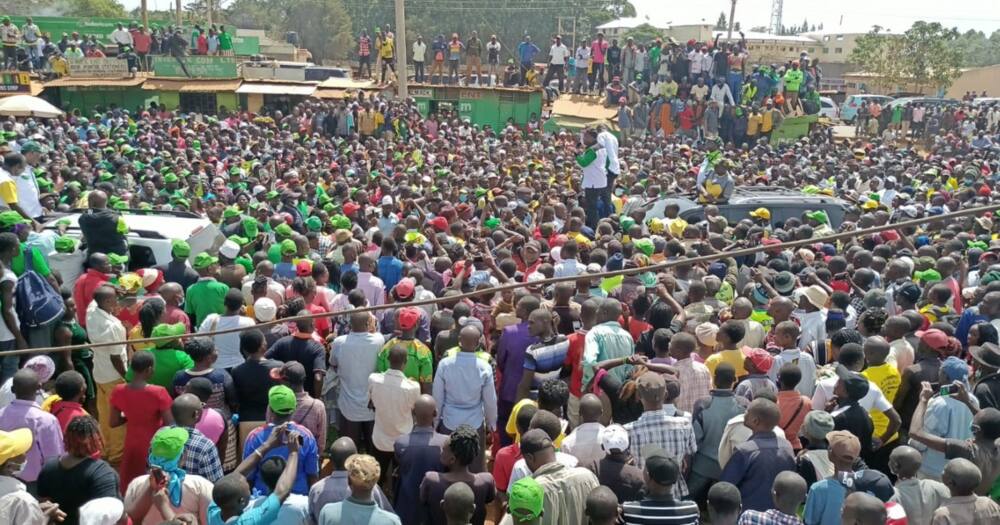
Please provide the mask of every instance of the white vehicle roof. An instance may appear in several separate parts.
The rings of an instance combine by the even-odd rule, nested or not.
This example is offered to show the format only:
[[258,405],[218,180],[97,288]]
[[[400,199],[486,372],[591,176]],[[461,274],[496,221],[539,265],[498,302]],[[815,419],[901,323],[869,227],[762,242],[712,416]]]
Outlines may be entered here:
[[[179,239],[186,240],[205,227],[211,224],[209,220],[205,218],[179,217],[171,215],[164,215],[152,214],[148,215],[130,214],[124,214],[123,217],[131,233],[144,237],[161,237],[165,239]],[[44,226],[54,228],[59,220],[69,220],[69,230],[77,230],[80,213],[71,213],[66,215],[50,219]]]

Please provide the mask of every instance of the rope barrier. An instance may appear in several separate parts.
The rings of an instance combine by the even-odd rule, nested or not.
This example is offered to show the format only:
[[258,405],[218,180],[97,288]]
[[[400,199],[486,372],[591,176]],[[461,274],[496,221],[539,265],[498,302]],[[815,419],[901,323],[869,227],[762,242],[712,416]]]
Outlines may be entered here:
[[[369,313],[409,306],[420,307],[472,298],[480,295],[530,286],[544,286],[557,283],[578,281],[582,276],[568,276],[531,282],[516,282],[504,284],[484,290],[474,291],[451,296],[404,303],[392,303],[340,311],[289,317],[257,324],[247,327],[239,327],[209,332],[188,334],[180,337],[152,337],[121,341],[15,350],[0,353],[4,356],[61,352],[100,347],[163,342],[186,337],[209,337],[241,332],[252,329],[259,329],[299,320],[325,318],[360,313]],[[596,279],[636,274],[667,269],[679,265],[689,265],[745,256],[777,248],[786,249],[831,242],[914,226],[933,221],[949,221],[955,219],[1000,211],[1000,203],[940,215],[930,218],[921,218],[819,237],[794,241],[768,246],[761,245],[688,258],[683,258],[638,268],[632,268],[586,275],[590,279]]]

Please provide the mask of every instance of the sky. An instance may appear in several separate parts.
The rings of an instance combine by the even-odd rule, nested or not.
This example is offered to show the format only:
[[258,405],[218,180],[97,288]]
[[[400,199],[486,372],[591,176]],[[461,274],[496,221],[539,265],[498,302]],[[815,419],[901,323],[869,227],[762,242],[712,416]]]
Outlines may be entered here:
[[[784,0],[783,20],[785,25],[800,25],[806,18],[811,25],[823,22],[825,30],[833,30],[839,26],[846,32],[867,31],[874,23],[900,33],[910,27],[915,20],[936,21],[948,27],[957,27],[962,31],[974,29],[990,33],[1000,27],[1000,0],[788,0]],[[666,9],[677,9],[677,21],[704,19],[714,24],[720,12],[730,13],[730,0],[631,0],[640,16]],[[772,0],[737,0],[737,19],[743,28],[769,24]],[[150,9],[164,10],[174,5],[174,0],[148,0]],[[140,0],[120,0],[128,10],[137,7]]]

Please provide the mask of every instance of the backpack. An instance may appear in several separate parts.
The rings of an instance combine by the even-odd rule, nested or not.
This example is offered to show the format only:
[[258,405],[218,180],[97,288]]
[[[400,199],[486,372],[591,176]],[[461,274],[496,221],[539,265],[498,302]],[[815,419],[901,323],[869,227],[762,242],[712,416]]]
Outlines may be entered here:
[[65,312],[64,302],[59,292],[54,289],[49,282],[37,273],[34,269],[32,253],[33,248],[24,249],[25,266],[25,272],[18,278],[15,293],[15,304],[19,320],[24,327],[33,328],[49,324],[61,318]]

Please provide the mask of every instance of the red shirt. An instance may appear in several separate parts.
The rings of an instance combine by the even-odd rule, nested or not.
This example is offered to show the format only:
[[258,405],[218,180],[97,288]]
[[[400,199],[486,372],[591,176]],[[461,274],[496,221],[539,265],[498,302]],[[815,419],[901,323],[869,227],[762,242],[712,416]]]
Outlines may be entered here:
[[86,318],[87,308],[93,299],[94,293],[98,287],[109,280],[109,276],[103,273],[93,269],[88,269],[77,281],[74,287],[73,296],[77,309],[76,313],[78,322],[81,326],[86,327]]
[[582,375],[583,371],[582,360],[582,355],[584,348],[585,337],[588,331],[584,330],[578,330],[574,333],[569,335],[567,338],[569,345],[564,365],[571,367],[571,373],[569,385],[570,393],[577,398],[582,397]]
[[[324,338],[330,333],[331,329],[330,321],[328,317],[323,317],[314,319],[316,333],[322,338]],[[310,304],[305,307],[312,314],[317,314],[328,313],[328,309],[322,306],[315,304]]]
[[151,44],[151,39],[150,35],[136,31],[132,32],[134,48],[136,53],[143,54],[149,52]]
[[510,480],[514,464],[522,457],[518,442],[501,448],[496,454],[494,461],[493,475],[497,490],[506,492],[509,488]]
[[[53,403],[50,408],[50,412],[56,417],[64,436],[69,423],[74,419],[81,416],[85,417],[89,415],[79,403],[61,400]],[[93,453],[91,457],[95,459],[99,459],[103,452],[99,450]]]
[[184,324],[188,333],[192,332],[189,316],[182,309],[172,305],[167,305],[162,318],[164,323],[169,324],[175,324],[179,322]]
[[619,320],[619,324],[624,328],[628,330],[633,339],[633,343],[637,343],[640,336],[645,332],[651,329],[652,325],[642,320],[635,317],[629,317],[628,327],[623,324],[624,319],[620,316]]

